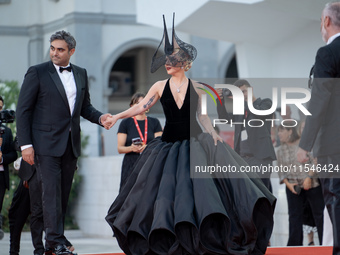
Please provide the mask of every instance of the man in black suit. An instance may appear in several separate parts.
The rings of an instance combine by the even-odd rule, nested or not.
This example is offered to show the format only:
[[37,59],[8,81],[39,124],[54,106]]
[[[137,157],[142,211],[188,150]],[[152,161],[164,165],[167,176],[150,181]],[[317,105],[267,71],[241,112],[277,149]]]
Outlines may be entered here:
[[[9,169],[8,165],[16,160],[17,156],[17,153],[15,149],[14,144],[12,132],[9,128],[1,124],[0,129],[0,214],[1,212],[6,189],[9,189]],[[0,215],[0,241],[4,237],[4,233],[2,229],[2,225],[3,221],[1,213]],[[0,111],[2,111],[4,106],[4,100],[0,95]]]
[[[272,141],[271,140],[271,122],[264,120],[267,119],[271,119],[271,116],[259,116],[249,111],[247,102],[248,100],[248,88],[252,88],[247,80],[242,79],[235,81],[234,85],[240,88],[244,95],[245,105],[245,115],[235,115],[228,113],[225,107],[219,104],[217,109],[219,118],[228,120],[229,123],[233,122],[235,127],[234,140],[234,150],[251,166],[256,166],[260,169],[261,166],[271,166],[276,157]],[[270,109],[272,105],[272,101],[266,97],[266,99],[256,98],[253,93],[252,102],[255,109],[260,110],[266,110]],[[268,189],[271,190],[270,174],[269,170],[268,172],[260,173],[260,177]],[[258,123],[252,125],[257,125],[260,127],[251,127],[248,123],[251,119],[263,120],[264,124],[262,126]],[[218,89],[220,96],[223,96],[222,91]]]
[[321,16],[321,32],[323,40],[328,44],[320,48],[317,52],[314,68],[314,78],[312,84],[311,97],[308,109],[311,115],[306,117],[305,127],[302,134],[299,146],[298,157],[299,161],[303,163],[308,161],[308,153],[313,149],[313,153],[317,158],[318,167],[317,168],[321,180],[325,204],[328,210],[333,227],[333,254],[340,254],[340,175],[339,171],[340,165],[340,134],[339,130],[340,124],[340,84],[339,80],[340,76],[340,2],[326,4]]
[[103,114],[91,105],[87,73],[85,69],[69,63],[71,57],[75,51],[76,41],[70,33],[63,31],[58,31],[50,37],[50,55],[51,61],[30,67],[27,72],[20,93],[17,108],[17,123],[18,141],[21,148],[23,160],[31,165],[35,164],[39,181],[42,186],[42,196],[45,237],[47,246],[54,249],[55,255],[64,255],[73,254],[66,246],[66,239],[64,235],[64,222],[67,204],[73,178],[77,163],[77,159],[80,155],[80,116],[94,123],[108,127],[107,118],[110,114]]

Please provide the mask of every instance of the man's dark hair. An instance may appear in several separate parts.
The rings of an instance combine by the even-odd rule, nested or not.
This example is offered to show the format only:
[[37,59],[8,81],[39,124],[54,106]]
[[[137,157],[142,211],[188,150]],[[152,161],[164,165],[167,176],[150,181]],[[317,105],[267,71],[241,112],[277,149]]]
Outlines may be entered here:
[[3,97],[1,95],[0,97],[0,101],[2,101],[4,103]]
[[70,33],[63,30],[61,31],[59,31],[52,35],[51,35],[50,39],[50,43],[51,43],[55,40],[63,40],[67,43],[68,47],[69,50],[74,49],[76,46],[76,41],[75,39]]
[[251,87],[250,83],[246,80],[244,79],[240,79],[236,81],[235,80],[234,85],[238,87],[242,87],[244,85],[248,86],[246,87]]

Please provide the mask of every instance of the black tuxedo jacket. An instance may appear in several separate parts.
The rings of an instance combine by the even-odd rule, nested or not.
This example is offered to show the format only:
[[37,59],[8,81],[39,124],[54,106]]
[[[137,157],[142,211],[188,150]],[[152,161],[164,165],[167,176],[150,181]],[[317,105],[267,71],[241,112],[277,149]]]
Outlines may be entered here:
[[8,165],[13,162],[17,159],[17,153],[15,149],[15,146],[11,129],[3,125],[1,125],[4,129],[4,134],[2,134],[2,136],[3,140],[1,148],[3,160],[4,174],[5,176],[6,188],[9,189],[9,167]]
[[306,151],[311,151],[312,149],[315,157],[336,154],[340,154],[340,86],[340,37],[337,37],[333,42],[328,45],[321,47],[317,52],[314,68],[314,79],[312,84],[311,99],[309,103],[308,109],[312,116],[307,116],[305,125],[299,146]]
[[[227,119],[230,124],[231,119],[233,122],[242,123],[245,118],[245,126],[248,136],[248,143],[250,147],[250,150],[255,158],[260,159],[271,159],[275,161],[276,157],[272,141],[271,140],[271,121],[264,121],[266,119],[271,119],[271,116],[259,116],[254,114],[249,111],[245,105],[245,109],[247,113],[246,116],[242,115],[237,115],[229,114],[226,109],[224,105],[222,106],[218,103],[217,111],[220,119]],[[240,155],[241,130],[242,131],[243,124],[232,124],[235,128],[234,139],[234,150]],[[253,103],[254,108],[258,110],[265,110],[269,109],[272,105],[272,101],[269,99],[263,99],[257,98]],[[261,127],[252,127],[248,125],[248,121],[252,119],[259,119],[263,120],[265,124]],[[260,125],[260,123],[254,123],[251,125]]]
[[86,70],[75,65],[71,65],[77,89],[76,99],[73,113],[71,114],[65,90],[53,63],[50,61],[29,68],[26,74],[21,89],[18,101],[16,116],[17,116],[17,129],[19,146],[32,144],[36,154],[57,157],[61,156],[65,151],[69,136],[71,137],[73,152],[76,157],[79,157],[81,144],[80,137],[80,116],[94,123],[99,124],[99,119],[102,113],[94,108],[91,104]]

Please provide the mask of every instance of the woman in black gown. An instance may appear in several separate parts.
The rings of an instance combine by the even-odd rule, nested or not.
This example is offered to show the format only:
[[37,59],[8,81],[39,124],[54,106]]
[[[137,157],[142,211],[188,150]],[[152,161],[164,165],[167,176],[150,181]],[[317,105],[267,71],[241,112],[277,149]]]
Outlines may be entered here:
[[[241,173],[221,173],[217,175],[201,175],[195,172],[195,166],[214,165],[229,165],[238,167],[247,164],[227,145],[222,140],[215,131],[208,116],[200,114],[200,102],[203,92],[201,84],[186,78],[185,71],[189,70],[196,55],[196,48],[181,41],[176,35],[173,27],[173,44],[169,43],[166,26],[164,30],[165,55],[160,57],[154,56],[151,70],[155,71],[162,63],[172,78],[156,82],[141,103],[123,112],[113,116],[112,125],[119,119],[131,117],[153,106],[157,100],[161,101],[166,119],[162,138],[155,138],[147,147],[137,161],[133,171],[120,193],[109,209],[106,219],[113,231],[122,250],[127,254],[232,254],[264,254],[271,235],[273,224],[273,213],[276,200],[258,178]],[[202,132],[201,125],[206,132]]]

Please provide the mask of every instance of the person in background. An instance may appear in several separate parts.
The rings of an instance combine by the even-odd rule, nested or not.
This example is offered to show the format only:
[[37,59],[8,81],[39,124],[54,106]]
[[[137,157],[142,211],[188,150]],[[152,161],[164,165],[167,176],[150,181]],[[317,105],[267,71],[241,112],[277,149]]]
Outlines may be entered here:
[[[14,168],[19,171],[20,181],[17,188],[14,193],[8,215],[10,231],[10,248],[9,255],[19,255],[21,235],[23,229],[30,214],[30,229],[33,247],[34,247],[34,255],[52,255],[52,249],[44,246],[43,241],[43,232],[44,228],[42,207],[41,194],[41,188],[37,179],[35,165],[30,165],[19,157],[14,164]],[[74,251],[74,248],[70,242],[66,239],[67,246],[70,251]],[[20,148],[17,144],[17,139],[15,139],[16,150],[20,152]]]
[[339,83],[340,72],[340,2],[327,3],[321,14],[321,32],[322,38],[327,45],[318,49],[316,56],[314,65],[311,71],[311,78],[313,75],[313,80],[309,83],[312,87],[308,110],[311,114],[306,117],[306,122],[299,146],[298,158],[300,162],[304,163],[308,161],[308,152],[312,151],[317,160],[319,169],[323,169],[319,174],[325,202],[333,227],[333,255],[340,253],[340,175],[338,171],[340,166],[340,135],[339,131],[340,121],[340,81]]
[[[304,201],[303,210],[303,230],[306,235],[307,235],[308,239],[308,244],[309,246],[314,245],[314,234],[317,230],[312,212],[310,205],[307,199]],[[300,137],[301,137],[305,124],[305,120],[303,120],[299,122],[298,127],[298,133]],[[316,163],[316,158],[313,158],[313,165],[316,166],[317,162]],[[323,240],[324,238],[324,232],[323,234]]]
[[[147,117],[146,112],[141,113],[131,118],[124,119],[120,124],[118,129],[117,138],[117,149],[120,154],[125,154],[122,164],[120,190],[125,183],[129,175],[131,174],[134,164],[149,142],[153,140],[154,138],[162,135],[162,128],[160,123],[158,119],[151,117]],[[145,94],[136,92],[132,97],[130,103],[130,107],[131,107],[139,103],[145,96]]]
[[[9,165],[17,159],[17,152],[16,152],[12,133],[11,129],[7,127],[1,123],[0,130],[0,240],[4,238],[4,233],[2,229],[3,219],[1,213],[6,189],[9,189]],[[0,111],[2,111],[4,107],[4,100],[2,96],[0,96]]]
[[[10,233],[10,246],[9,255],[19,255],[20,247],[21,233],[26,223],[28,217],[30,213],[30,204],[29,193],[27,185],[27,181],[25,184],[21,179],[13,195],[11,205],[8,213]],[[34,254],[39,254],[35,252]]]
[[286,121],[285,126],[281,125],[279,127],[278,133],[281,145],[277,148],[277,161],[279,168],[286,167],[290,171],[283,171],[279,172],[280,184],[286,184],[286,193],[288,205],[289,223],[289,237],[287,245],[290,246],[301,246],[303,243],[303,224],[304,204],[306,199],[310,206],[314,221],[317,227],[319,242],[322,245],[323,227],[323,214],[324,204],[321,187],[317,175],[311,176],[313,162],[311,159],[306,165],[299,162],[297,158],[298,145],[300,140],[294,121]]
[[[275,152],[271,137],[271,123],[265,121],[263,126],[253,127],[247,124],[252,119],[269,119],[272,117],[267,115],[263,116],[260,116],[253,113],[248,109],[248,89],[253,89],[249,82],[243,79],[241,79],[234,82],[234,85],[242,91],[244,96],[245,110],[244,115],[234,115],[223,105],[218,104],[217,109],[219,119],[227,119],[229,124],[232,121],[238,124],[235,124],[234,143],[234,150],[251,166],[258,166],[259,168],[264,165],[266,166],[271,165],[276,158]],[[260,98],[256,98],[253,93],[252,102],[255,109],[260,110],[268,110],[272,105],[271,99],[267,98],[262,99]],[[271,173],[269,171],[266,173],[262,173],[260,177],[267,188],[272,192],[270,177]],[[225,95],[223,94],[221,89],[218,89],[219,95],[224,98]],[[244,122],[246,124],[240,124]]]

